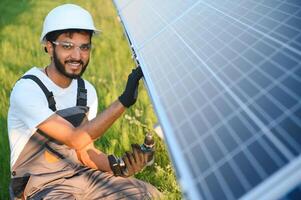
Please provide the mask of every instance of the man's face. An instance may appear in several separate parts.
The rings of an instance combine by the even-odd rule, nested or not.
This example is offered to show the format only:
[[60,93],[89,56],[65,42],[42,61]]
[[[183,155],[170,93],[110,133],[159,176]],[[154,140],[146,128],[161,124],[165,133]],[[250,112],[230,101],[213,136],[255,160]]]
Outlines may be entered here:
[[63,75],[69,78],[74,79],[80,77],[84,72],[89,62],[90,52],[90,38],[89,34],[81,33],[75,33],[71,34],[65,33],[60,35],[54,43],[53,59],[56,69]]

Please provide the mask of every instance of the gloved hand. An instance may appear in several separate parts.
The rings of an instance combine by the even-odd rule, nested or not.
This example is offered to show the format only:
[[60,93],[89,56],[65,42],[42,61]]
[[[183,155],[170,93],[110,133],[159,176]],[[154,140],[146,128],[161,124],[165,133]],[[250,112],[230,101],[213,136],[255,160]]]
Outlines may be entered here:
[[150,156],[153,156],[153,152],[143,152],[141,149],[140,145],[136,144],[131,144],[133,152],[132,153],[128,152],[126,152],[126,153],[122,158],[125,164],[125,168],[123,171],[123,175],[127,177],[130,176],[131,176],[140,171],[145,167],[147,163]]
[[119,96],[119,100],[125,107],[129,107],[133,105],[136,102],[138,94],[138,89],[139,81],[143,75],[142,71],[140,66],[135,69],[132,70],[131,74],[129,74],[126,86],[124,92]]

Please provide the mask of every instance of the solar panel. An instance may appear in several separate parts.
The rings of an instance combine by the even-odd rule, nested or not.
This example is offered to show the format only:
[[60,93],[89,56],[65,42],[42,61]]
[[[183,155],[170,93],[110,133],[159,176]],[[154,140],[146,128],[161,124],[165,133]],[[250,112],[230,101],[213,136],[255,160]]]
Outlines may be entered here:
[[153,0],[114,0],[115,4],[132,48],[143,71],[146,85],[165,136],[168,147],[184,196],[189,199],[265,199],[290,198],[285,196],[288,191],[300,191],[301,185],[301,40],[301,1],[284,0]]

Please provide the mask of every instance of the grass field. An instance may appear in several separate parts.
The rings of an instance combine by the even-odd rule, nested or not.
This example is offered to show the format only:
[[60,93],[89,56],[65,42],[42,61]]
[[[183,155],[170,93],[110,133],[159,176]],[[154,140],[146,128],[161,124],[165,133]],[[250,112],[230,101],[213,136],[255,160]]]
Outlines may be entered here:
[[[9,97],[11,89],[18,78],[25,72],[33,66],[45,67],[49,62],[48,55],[44,52],[39,40],[43,20],[49,10],[56,6],[69,1],[58,0],[54,1],[49,0],[45,1],[23,0],[0,0],[0,10],[1,14],[0,21],[0,92],[1,97],[0,104],[0,150],[1,154],[0,171],[1,175],[0,180],[0,199],[3,200],[9,199],[8,194],[8,187],[10,174],[9,165],[9,146],[7,132],[7,114],[9,103]],[[116,99],[123,89],[125,85],[128,74],[134,65],[131,59],[131,55],[120,24],[116,16],[116,12],[111,1],[107,0],[91,0],[87,1],[71,1],[82,6],[91,12],[95,20],[96,26],[102,30],[102,34],[92,40],[94,47],[89,66],[83,77],[90,81],[96,87],[99,98],[99,113]],[[148,96],[141,83],[138,102],[130,109],[108,130],[105,136],[95,142],[98,148],[107,153],[112,153],[121,156],[125,150],[130,150],[130,143],[141,143],[147,131],[153,131],[153,126],[157,120]],[[135,176],[154,185],[165,195],[167,199],[181,199],[181,194],[164,144],[160,139],[156,137],[156,161],[154,165],[145,169],[144,171]]]

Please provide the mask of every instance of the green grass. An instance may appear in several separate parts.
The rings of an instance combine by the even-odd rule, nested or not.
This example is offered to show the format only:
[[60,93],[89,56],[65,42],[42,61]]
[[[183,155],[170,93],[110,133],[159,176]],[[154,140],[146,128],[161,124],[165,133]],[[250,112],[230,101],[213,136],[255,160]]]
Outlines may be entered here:
[[[33,66],[43,67],[49,63],[48,55],[44,52],[39,40],[43,20],[49,10],[56,6],[69,1],[52,1],[16,0],[1,0],[0,5],[1,16],[0,21],[0,94],[1,95],[0,106],[0,148],[1,154],[0,171],[1,175],[0,182],[0,200],[8,199],[8,187],[10,175],[9,159],[9,147],[7,131],[7,114],[9,103],[9,97],[11,89],[18,78],[25,72]],[[92,54],[89,66],[85,73],[84,78],[90,81],[96,87],[99,98],[99,112],[106,108],[109,104],[115,100],[122,91],[125,85],[128,74],[134,65],[127,42],[125,38],[119,21],[116,16],[116,12],[111,1],[105,0],[90,0],[88,1],[72,1],[75,3],[82,6],[91,12],[93,16],[97,27],[102,30],[102,34],[93,39],[94,48]],[[141,143],[147,130],[153,132],[153,126],[157,121],[153,109],[146,91],[141,84],[138,102],[121,117],[107,132],[103,137],[95,142],[98,148],[107,153],[113,153],[117,155],[122,155],[125,150],[130,150],[130,143]],[[166,149],[164,142],[155,136],[156,144],[156,163],[135,176],[154,185],[165,195],[167,199],[180,199],[181,195]]]

